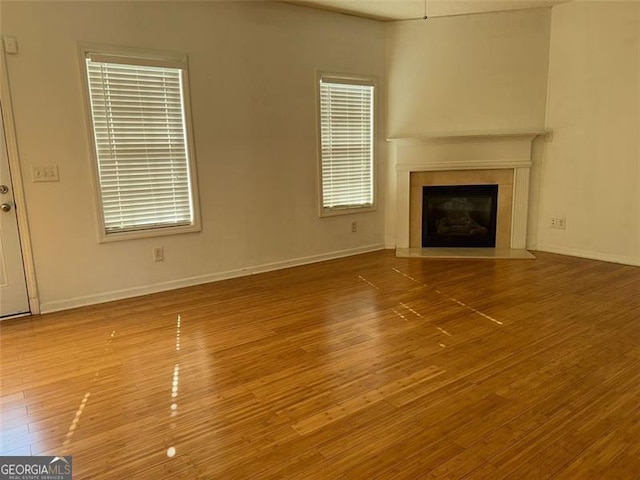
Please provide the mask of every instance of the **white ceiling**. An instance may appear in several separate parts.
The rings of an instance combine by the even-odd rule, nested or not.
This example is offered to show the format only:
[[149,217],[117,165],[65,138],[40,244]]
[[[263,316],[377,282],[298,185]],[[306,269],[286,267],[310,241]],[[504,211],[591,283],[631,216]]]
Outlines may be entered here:
[[[425,0],[283,0],[287,2],[310,7],[336,11],[353,15],[385,21],[418,19],[423,18],[425,9]],[[429,17],[460,15],[531,8],[547,7],[566,2],[571,0],[426,0],[426,12]]]

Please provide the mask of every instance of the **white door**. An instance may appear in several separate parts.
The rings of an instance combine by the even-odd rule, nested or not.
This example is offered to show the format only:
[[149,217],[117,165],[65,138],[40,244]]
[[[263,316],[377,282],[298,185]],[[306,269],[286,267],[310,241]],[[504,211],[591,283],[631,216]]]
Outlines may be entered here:
[[0,318],[29,312],[29,306],[22,255],[21,250],[17,220],[7,153],[4,123],[2,116],[2,109],[0,104]]

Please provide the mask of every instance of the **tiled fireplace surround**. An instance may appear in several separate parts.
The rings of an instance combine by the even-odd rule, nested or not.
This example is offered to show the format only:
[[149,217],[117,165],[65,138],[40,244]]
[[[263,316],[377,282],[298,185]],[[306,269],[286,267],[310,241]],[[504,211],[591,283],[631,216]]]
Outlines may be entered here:
[[397,173],[397,207],[396,246],[398,250],[409,249],[415,253],[421,251],[422,207],[422,187],[428,185],[460,185],[499,184],[497,222],[496,250],[507,251],[525,250],[526,244],[530,171],[532,163],[531,145],[534,138],[545,133],[542,129],[512,132],[485,132],[462,134],[433,134],[389,139],[394,145],[393,151]]

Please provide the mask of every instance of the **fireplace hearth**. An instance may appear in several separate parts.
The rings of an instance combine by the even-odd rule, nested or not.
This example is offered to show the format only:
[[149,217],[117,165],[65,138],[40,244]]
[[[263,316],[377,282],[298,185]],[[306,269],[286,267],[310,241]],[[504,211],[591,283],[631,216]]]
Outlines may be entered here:
[[488,185],[463,185],[423,186],[422,227],[422,247],[428,247],[492,248],[496,247],[496,236],[498,184]]

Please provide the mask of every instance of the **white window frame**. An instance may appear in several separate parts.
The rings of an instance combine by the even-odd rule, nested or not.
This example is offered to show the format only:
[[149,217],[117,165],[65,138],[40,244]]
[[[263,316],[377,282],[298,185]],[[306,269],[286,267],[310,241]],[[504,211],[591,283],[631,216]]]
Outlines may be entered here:
[[[191,116],[188,63],[186,55],[174,53],[123,47],[118,47],[83,43],[78,45],[78,51],[80,62],[84,102],[91,156],[91,167],[96,210],[98,221],[98,238],[100,243],[123,240],[196,232],[201,230],[200,212],[196,164]],[[110,58],[137,65],[158,66],[167,66],[182,69],[183,106],[186,135],[186,145],[188,162],[192,220],[190,224],[184,225],[153,227],[117,232],[106,232],[102,201],[98,160],[93,123],[93,119],[86,60],[90,55],[101,60]]]
[[[377,144],[377,79],[372,76],[332,73],[333,72],[316,71],[316,78],[317,131],[318,147],[318,183],[319,213],[320,217],[324,217],[375,211],[377,208]],[[371,173],[372,203],[365,205],[355,205],[335,207],[324,207],[323,188],[323,178],[322,135],[321,100],[321,84],[322,80],[338,83],[373,86],[372,129],[372,158]]]

